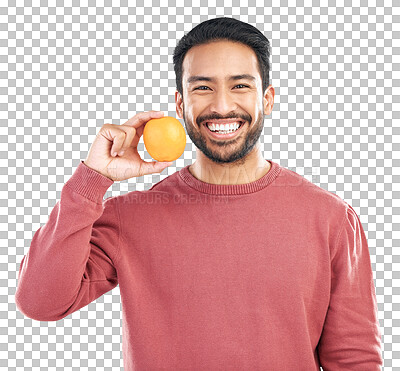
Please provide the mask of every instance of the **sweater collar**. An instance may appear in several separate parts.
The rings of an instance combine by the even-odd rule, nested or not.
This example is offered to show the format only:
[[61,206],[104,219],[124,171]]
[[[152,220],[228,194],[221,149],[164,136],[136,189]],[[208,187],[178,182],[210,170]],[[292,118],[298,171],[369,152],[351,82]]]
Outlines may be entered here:
[[225,185],[206,183],[196,178],[190,173],[188,164],[178,172],[181,179],[189,186],[203,193],[218,195],[235,195],[246,194],[256,192],[268,186],[278,175],[281,170],[281,165],[270,160],[265,160],[270,162],[271,166],[268,172],[262,177],[255,181],[245,184],[229,185]]

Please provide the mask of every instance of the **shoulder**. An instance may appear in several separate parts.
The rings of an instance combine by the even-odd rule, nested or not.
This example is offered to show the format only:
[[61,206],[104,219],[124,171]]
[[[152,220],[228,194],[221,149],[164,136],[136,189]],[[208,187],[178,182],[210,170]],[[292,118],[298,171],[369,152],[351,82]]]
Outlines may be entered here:
[[319,208],[338,211],[340,214],[344,215],[349,204],[338,195],[332,191],[329,191],[315,184],[301,175],[289,169],[283,167],[274,185],[280,188],[286,190],[282,193],[288,197],[298,201],[301,204],[315,208]]

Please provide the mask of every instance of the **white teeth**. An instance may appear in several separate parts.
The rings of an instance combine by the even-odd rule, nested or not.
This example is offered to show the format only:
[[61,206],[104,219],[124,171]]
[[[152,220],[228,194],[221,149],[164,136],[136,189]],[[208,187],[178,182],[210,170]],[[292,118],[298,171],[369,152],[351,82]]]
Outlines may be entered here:
[[234,122],[236,123],[226,124],[221,124],[207,123],[208,128],[212,131],[217,131],[226,134],[226,133],[230,133],[235,131],[239,128],[240,124],[239,122]]

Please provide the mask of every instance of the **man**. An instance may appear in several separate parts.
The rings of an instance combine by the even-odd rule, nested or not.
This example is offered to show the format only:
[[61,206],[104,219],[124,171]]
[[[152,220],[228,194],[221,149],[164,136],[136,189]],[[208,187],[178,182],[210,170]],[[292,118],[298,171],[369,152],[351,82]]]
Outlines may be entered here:
[[29,251],[21,262],[16,302],[20,311],[30,318],[41,321],[59,320],[87,305],[119,284],[122,304],[124,370],[320,370],[380,370],[382,363],[377,305],[367,242],[361,223],[354,209],[343,200],[275,162],[263,158],[259,144],[265,115],[272,113],[275,92],[269,81],[270,45],[264,35],[251,25],[231,18],[210,19],[198,25],[180,40],[174,53],[174,65],[177,79],[176,110],[197,150],[197,160],[144,191],[136,191],[102,201],[106,190],[116,181],[161,171],[171,163],[145,162],[138,155],[137,146],[147,120],[163,115],[153,111],[138,114],[123,125],[104,124],[91,147],[87,159],[81,162],[63,188],[62,193],[46,224],[35,233]]

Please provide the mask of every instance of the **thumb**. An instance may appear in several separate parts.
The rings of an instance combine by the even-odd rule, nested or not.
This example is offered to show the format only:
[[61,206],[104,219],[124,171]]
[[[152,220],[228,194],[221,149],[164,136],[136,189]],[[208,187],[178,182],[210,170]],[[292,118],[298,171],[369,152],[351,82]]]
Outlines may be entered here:
[[143,167],[144,173],[147,174],[158,173],[162,171],[169,166],[173,164],[173,162],[162,162],[154,161],[152,162],[144,162]]

